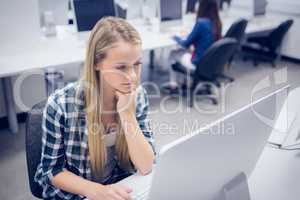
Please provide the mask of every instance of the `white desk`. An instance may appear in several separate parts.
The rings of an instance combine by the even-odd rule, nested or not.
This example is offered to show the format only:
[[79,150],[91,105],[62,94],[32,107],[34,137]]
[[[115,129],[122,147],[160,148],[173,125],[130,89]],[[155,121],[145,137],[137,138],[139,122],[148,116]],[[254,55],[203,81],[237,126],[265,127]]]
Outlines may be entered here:
[[300,197],[300,189],[299,191],[300,183],[300,150],[290,151],[275,149],[270,147],[266,147],[259,160],[253,173],[250,178],[249,182],[250,192],[253,200],[264,200],[268,199],[273,200],[281,200],[285,199],[292,200],[298,200]]
[[[300,197],[300,150],[296,151],[288,151],[276,149],[270,147],[266,147],[263,152],[249,180],[249,188],[250,192],[251,200],[298,200]],[[134,175],[123,180],[119,184],[128,186],[132,188],[135,194],[143,190],[143,187],[149,187],[149,183],[151,183],[152,174],[144,177],[140,175]]]
[[[1,57],[0,64],[0,78],[2,78],[3,89],[5,94],[5,101],[9,122],[9,126],[12,133],[18,133],[18,127],[14,100],[12,92],[11,76],[37,69],[44,69],[61,65],[73,63],[83,62],[85,57],[85,46],[89,33],[75,33],[74,27],[66,26],[59,26],[57,37],[49,38],[38,38],[34,44],[14,44],[13,43],[9,46],[0,46],[0,53]],[[156,25],[146,25],[138,21],[132,21],[132,23],[140,33],[143,43],[143,50],[151,50],[159,48],[168,47],[176,45],[175,41],[171,40],[171,36],[178,32],[183,30],[188,31],[191,29],[194,23],[194,16],[188,15],[184,17],[183,26],[175,27],[169,32],[161,33]],[[263,30],[271,28],[279,24],[282,20],[271,20],[267,17],[261,17],[251,21],[250,22],[246,32],[249,32]],[[222,14],[223,26],[223,32],[225,33],[233,22],[241,16],[239,15],[230,15]]]

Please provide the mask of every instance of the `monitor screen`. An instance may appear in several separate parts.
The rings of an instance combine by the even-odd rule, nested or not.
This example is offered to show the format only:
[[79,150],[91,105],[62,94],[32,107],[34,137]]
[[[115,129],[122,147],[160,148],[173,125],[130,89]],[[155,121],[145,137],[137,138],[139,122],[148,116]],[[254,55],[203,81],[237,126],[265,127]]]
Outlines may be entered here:
[[186,14],[187,13],[194,13],[196,8],[195,8],[198,1],[199,0],[187,0]]
[[160,17],[161,21],[167,21],[178,20],[182,19],[182,0],[160,0]]
[[115,12],[114,1],[112,0],[73,0],[74,5],[74,9],[78,31],[87,31],[92,29],[97,22],[99,20],[103,17],[108,16],[115,16]]

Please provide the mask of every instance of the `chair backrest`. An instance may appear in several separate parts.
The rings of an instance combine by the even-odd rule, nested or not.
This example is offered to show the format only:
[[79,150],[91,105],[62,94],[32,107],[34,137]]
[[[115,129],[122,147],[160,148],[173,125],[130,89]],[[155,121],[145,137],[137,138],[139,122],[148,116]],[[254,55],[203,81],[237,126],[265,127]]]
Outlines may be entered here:
[[29,181],[31,193],[36,197],[38,198],[42,198],[42,189],[39,184],[34,181],[34,177],[36,172],[37,167],[40,162],[41,155],[42,141],[42,115],[46,102],[46,100],[45,100],[33,106],[31,110],[28,114],[26,124],[26,135],[25,139],[27,167],[28,171]]
[[272,31],[271,32],[269,36],[269,44],[271,49],[275,51],[281,44],[283,40],[284,37],[292,25],[293,24],[293,20],[291,19],[286,21],[285,21],[282,23],[276,28]]
[[197,77],[203,77],[203,76],[211,80],[213,80],[218,74],[222,74],[225,68],[225,66],[229,61],[236,51],[238,47],[238,43],[236,39],[232,38],[224,38],[217,41],[207,50],[198,66],[197,65],[196,70],[194,74],[194,80],[198,81],[197,80]]
[[238,43],[242,43],[241,42],[245,34],[245,32],[248,22],[246,19],[241,19],[236,21],[231,25],[231,26],[226,33],[224,37],[227,38],[232,38],[236,39]]

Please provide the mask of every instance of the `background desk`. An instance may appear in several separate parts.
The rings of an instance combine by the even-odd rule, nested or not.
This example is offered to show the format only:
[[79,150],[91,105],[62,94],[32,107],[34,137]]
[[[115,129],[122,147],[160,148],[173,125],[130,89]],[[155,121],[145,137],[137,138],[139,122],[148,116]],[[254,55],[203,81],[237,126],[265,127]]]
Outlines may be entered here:
[[[30,72],[34,70],[43,70],[49,67],[53,67],[67,64],[78,63],[82,63],[85,58],[85,49],[88,38],[90,32],[78,33],[74,31],[74,26],[58,26],[57,31],[57,36],[47,38],[45,37],[37,38],[34,44],[28,44],[25,40],[24,44],[17,43],[17,44],[12,43],[10,46],[0,46],[0,53],[1,57],[0,64],[0,78],[2,78],[3,89],[5,94],[5,105],[7,112],[9,123],[9,127],[12,133],[18,133],[18,128],[15,104],[13,94],[13,89],[11,77],[25,72]],[[169,47],[176,45],[175,41],[171,40],[171,36],[183,30],[187,32],[193,28],[195,15],[185,15],[182,26],[174,27],[167,32],[160,32],[159,30],[158,23],[150,25],[148,25],[138,20],[130,21],[140,33],[143,43],[142,50],[152,50],[160,48]],[[271,19],[267,16],[250,19],[249,25],[246,31],[250,32],[263,30],[271,28],[279,24],[283,19]],[[222,14],[223,28],[223,33],[225,33],[234,21],[241,17],[239,14],[230,15],[225,13]]]

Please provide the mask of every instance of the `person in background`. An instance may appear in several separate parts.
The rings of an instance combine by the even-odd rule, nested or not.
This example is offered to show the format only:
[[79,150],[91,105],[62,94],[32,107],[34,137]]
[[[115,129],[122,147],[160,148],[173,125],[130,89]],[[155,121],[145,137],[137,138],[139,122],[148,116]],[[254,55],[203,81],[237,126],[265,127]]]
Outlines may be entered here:
[[[219,16],[219,12],[218,3],[214,0],[201,0],[198,9],[196,18],[196,22],[190,34],[184,39],[178,36],[174,36],[173,38],[181,48],[174,50],[170,53],[169,62],[169,72],[170,80],[167,84],[163,86],[163,90],[170,94],[177,94],[179,91],[178,76],[179,74],[172,69],[171,65],[177,62],[187,69],[185,70],[192,72],[200,62],[205,52],[215,41],[219,40],[222,36],[222,24]],[[192,52],[189,50],[192,45]]]
[[129,23],[122,19],[113,17],[107,17],[101,19],[92,30],[87,49],[83,76],[78,82],[72,83],[61,89],[54,92],[49,98],[44,110],[42,126],[43,130],[41,160],[35,176],[35,181],[39,183],[43,189],[43,199],[67,199],[78,200],[86,197],[90,200],[129,200],[132,189],[114,183],[137,171],[144,176],[151,172],[155,156],[153,142],[153,135],[150,127],[148,115],[148,99],[145,91],[140,84],[140,78],[142,63],[141,39],[138,33]]

